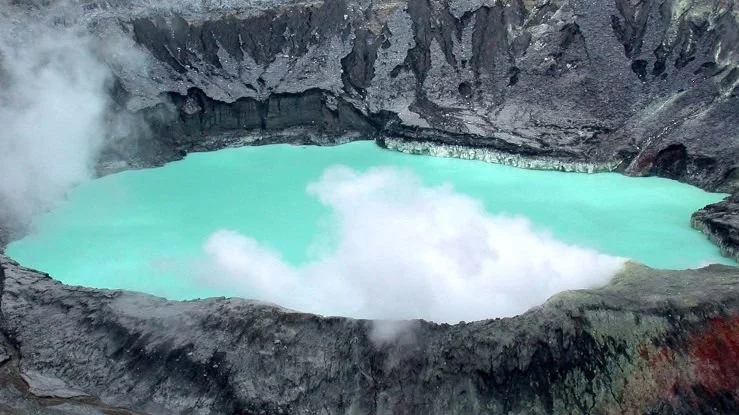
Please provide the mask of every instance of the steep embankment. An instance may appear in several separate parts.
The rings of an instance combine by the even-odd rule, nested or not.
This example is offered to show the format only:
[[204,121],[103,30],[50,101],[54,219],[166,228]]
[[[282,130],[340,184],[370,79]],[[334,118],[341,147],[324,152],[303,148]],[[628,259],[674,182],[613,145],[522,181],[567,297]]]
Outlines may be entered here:
[[[631,265],[610,285],[601,289],[560,294],[538,308],[514,319],[499,319],[451,326],[420,322],[408,327],[403,335],[388,343],[372,343],[370,322],[339,318],[324,318],[239,299],[218,299],[190,302],[169,302],[142,294],[68,287],[3,258],[5,281],[1,307],[5,320],[3,332],[17,347],[20,371],[32,389],[53,396],[80,396],[75,404],[109,409],[116,405],[145,413],[282,414],[312,413],[400,414],[555,413],[730,413],[738,408],[739,369],[739,280],[734,269],[716,265],[700,271],[667,272]],[[100,397],[104,405],[88,396]]]
[[[739,124],[737,95],[739,28],[733,1],[478,1],[474,0],[385,2],[334,0],[314,2],[187,1],[157,5],[125,0],[80,2],[85,12],[55,21],[81,23],[101,39],[126,39],[134,60],[112,56],[122,50],[102,48],[96,52],[111,63],[116,79],[112,92],[117,106],[146,121],[136,135],[109,144],[101,162],[102,171],[160,164],[192,152],[251,142],[327,142],[373,136],[399,150],[459,152],[532,166],[568,169],[615,169],[630,174],[660,174],[711,189],[736,191]],[[3,258],[0,279],[0,362],[0,411],[49,413],[245,413],[665,413],[734,412],[738,409],[739,274],[726,266],[679,272],[657,271],[634,266],[604,289],[563,294],[521,317],[449,326],[419,322],[408,336],[386,344],[371,343],[368,322],[293,313],[267,305],[224,299],[182,303],[168,302],[142,295],[67,287]],[[729,200],[695,215],[694,225],[704,229],[730,252],[736,252],[736,210]],[[49,2],[15,1],[20,19],[28,8],[44,14]]]
[[[735,3],[719,0],[704,2],[665,0],[592,2],[582,0],[520,1],[459,1],[435,2],[424,0],[368,2],[345,0],[329,0],[321,2],[205,3],[188,2],[143,9],[130,2],[89,2],[86,13],[98,35],[130,37],[147,55],[149,73],[119,66],[116,97],[126,108],[143,113],[153,133],[131,151],[132,145],[106,153],[106,159],[120,169],[122,158],[132,167],[165,162],[195,150],[207,150],[240,143],[287,141],[324,143],[354,137],[393,137],[392,148],[412,152],[437,152],[427,143],[440,144],[444,154],[468,156],[470,147],[497,154],[495,160],[530,166],[583,170],[617,170],[632,175],[657,174],[712,190],[735,191],[738,185],[736,169],[739,156],[739,100],[735,89],[739,83],[739,25]],[[737,231],[729,220],[709,225],[698,215],[694,225],[735,253],[737,242],[722,236]]]
[[562,161],[613,163],[628,174],[660,174],[711,189],[735,189],[732,173],[739,153],[735,114],[739,104],[734,90],[739,82],[739,27],[733,2],[644,1],[634,2],[545,1],[445,2],[361,2],[330,0],[316,3],[270,2],[207,12],[186,3],[170,11],[90,7],[90,13],[106,32],[120,30],[147,51],[152,69],[149,75],[118,69],[120,100],[132,109],[147,110],[166,101],[174,105],[169,119],[157,119],[155,138],[184,151],[211,147],[214,134],[242,135],[247,130],[274,132],[298,126],[329,135],[380,133],[407,139],[479,146],[531,157],[549,157]]

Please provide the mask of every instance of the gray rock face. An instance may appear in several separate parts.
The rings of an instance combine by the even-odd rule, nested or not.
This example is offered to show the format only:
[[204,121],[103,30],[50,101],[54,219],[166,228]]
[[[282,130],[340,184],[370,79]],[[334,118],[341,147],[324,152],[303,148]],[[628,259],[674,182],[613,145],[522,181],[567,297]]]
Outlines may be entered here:
[[51,411],[55,411],[61,415],[63,414],[74,415],[105,415],[105,413],[96,409],[91,408],[85,405],[74,404],[68,403],[64,403],[59,405],[53,405],[49,407]]
[[732,268],[718,265],[695,271],[658,271],[632,264],[606,288],[565,293],[519,317],[450,325],[418,322],[394,342],[372,343],[370,322],[297,313],[274,306],[237,299],[171,302],[141,294],[68,287],[4,258],[5,282],[0,307],[6,319],[1,331],[16,344],[24,368],[72,384],[100,398],[104,404],[154,414],[186,413],[209,414],[296,414],[300,413],[347,414],[466,414],[698,413],[707,409],[729,414],[739,408],[739,375],[735,363],[739,349],[739,274]]
[[693,214],[691,219],[691,223],[693,227],[702,231],[715,243],[719,246],[724,255],[735,258],[739,261],[739,192],[721,202],[707,206]]
[[170,108],[169,119],[148,116],[159,148],[169,148],[173,158],[182,152],[225,146],[228,142],[213,136],[242,136],[255,130],[266,136],[293,127],[307,128],[316,135],[339,136],[347,132],[488,148],[513,154],[589,163],[617,163],[627,174],[658,174],[709,188],[736,189],[733,173],[739,154],[736,87],[739,82],[737,43],[739,31],[734,3],[717,0],[694,2],[672,0],[633,2],[622,0],[599,2],[580,0],[431,2],[424,0],[369,2],[349,0],[330,0],[314,3],[272,1],[238,5],[230,3],[208,7],[187,3],[169,8],[135,9],[128,1],[89,3],[87,17],[94,29],[105,34],[118,30],[136,43],[153,66],[148,79],[122,65],[118,70],[121,104],[150,115],[153,108]]

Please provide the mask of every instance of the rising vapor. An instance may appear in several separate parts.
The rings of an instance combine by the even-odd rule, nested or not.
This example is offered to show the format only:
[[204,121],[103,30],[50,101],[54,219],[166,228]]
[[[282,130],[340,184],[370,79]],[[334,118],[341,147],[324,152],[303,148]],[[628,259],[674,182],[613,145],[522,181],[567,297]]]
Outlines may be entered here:
[[363,174],[340,165],[326,170],[320,180],[308,186],[308,192],[330,208],[335,228],[330,236],[320,235],[317,240],[332,241],[322,250],[327,253],[300,267],[293,267],[281,259],[280,255],[247,236],[226,229],[212,233],[203,247],[214,267],[207,279],[214,285],[236,291],[245,296],[273,302],[302,311],[374,319],[424,319],[450,323],[516,315],[544,301],[553,294],[566,290],[604,285],[620,268],[625,260],[558,241],[550,235],[535,228],[527,218],[487,213],[479,201],[454,191],[451,186],[427,187],[411,172],[394,168],[375,168]]
[[119,136],[124,134],[130,119],[112,113],[109,90],[114,80],[105,56],[121,55],[128,59],[135,55],[122,47],[123,43],[115,39],[92,36],[85,26],[79,4],[59,1],[42,4],[0,1],[0,148],[0,205],[3,224],[28,222],[32,216],[50,208],[63,197],[71,187],[92,178],[101,149],[114,129]]
[[95,59],[76,36],[63,30],[48,29],[33,38],[18,42],[8,38],[13,33],[6,31],[0,41],[0,48],[3,58],[4,86],[0,106],[0,167],[0,195],[15,217],[26,217],[48,207],[55,201],[60,199],[70,187],[90,178],[92,165],[103,141],[103,118],[107,102],[105,86],[109,79],[107,68]]

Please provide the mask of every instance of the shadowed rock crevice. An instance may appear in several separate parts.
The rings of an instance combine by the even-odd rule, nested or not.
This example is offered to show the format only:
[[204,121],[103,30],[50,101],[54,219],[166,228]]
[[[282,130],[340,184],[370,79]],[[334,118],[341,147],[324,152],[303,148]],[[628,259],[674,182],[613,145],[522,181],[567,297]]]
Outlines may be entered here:
[[470,62],[472,69],[478,77],[484,74],[496,75],[500,72],[499,68],[506,69],[514,65],[514,57],[516,52],[522,53],[524,50],[515,50],[511,48],[514,39],[510,38],[507,27],[514,26],[521,26],[524,22],[526,11],[521,2],[514,1],[509,3],[497,2],[491,7],[483,6],[473,14],[475,25],[472,34],[472,56]]
[[[623,44],[625,56],[629,59],[640,55],[647,29],[648,20],[659,3],[657,1],[649,0],[634,2],[627,0],[616,0],[615,3],[619,15],[611,15],[611,23],[613,31],[617,39]],[[669,18],[670,6],[664,6],[663,11],[662,18]]]
[[673,144],[662,150],[657,154],[651,168],[650,173],[657,176],[678,179],[679,179],[685,176],[687,165],[687,151],[684,145],[678,144]]
[[[366,90],[371,84],[372,79],[374,76],[374,64],[377,57],[377,51],[381,38],[377,38],[372,32],[366,29],[357,29],[352,52],[341,60],[342,68],[342,78],[345,84],[345,90],[348,88],[352,89],[362,97],[366,95]],[[351,90],[346,92],[352,93]]]

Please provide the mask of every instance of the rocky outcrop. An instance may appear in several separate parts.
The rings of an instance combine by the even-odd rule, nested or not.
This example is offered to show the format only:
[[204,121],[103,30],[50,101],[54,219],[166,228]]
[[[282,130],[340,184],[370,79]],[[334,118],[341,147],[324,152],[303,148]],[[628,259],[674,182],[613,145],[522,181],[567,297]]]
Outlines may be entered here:
[[298,313],[267,304],[237,299],[172,302],[141,294],[68,287],[4,258],[5,282],[1,308],[6,320],[2,331],[17,349],[20,375],[43,380],[43,384],[94,396],[108,408],[126,408],[134,413],[263,414],[296,413],[419,414],[548,414],[731,413],[739,407],[739,275],[733,267],[716,266],[690,271],[656,271],[632,263],[605,288],[565,293],[518,317],[449,325],[419,321],[406,327],[401,336],[385,342],[373,342],[371,322]]
[[340,136],[382,137],[484,148],[506,153],[595,164],[615,164],[628,174],[658,174],[712,189],[733,189],[738,144],[735,121],[739,27],[734,3],[718,0],[703,2],[668,0],[590,2],[581,0],[432,1],[423,0],[367,2],[358,0],[330,0],[314,2],[157,1],[142,3],[127,0],[85,1],[79,7],[49,8],[50,3],[27,0],[9,4],[19,10],[10,17],[60,14],[48,20],[50,24],[80,24],[100,39],[100,56],[108,62],[117,79],[110,91],[119,107],[142,116],[148,135],[137,129],[135,137],[111,145],[103,160],[110,165],[123,161],[136,168],[178,158],[187,152],[255,142],[291,141],[323,143]]
[[719,246],[724,255],[739,260],[739,192],[721,202],[707,206],[693,214],[691,219],[691,223],[693,227],[702,231],[715,243]]

